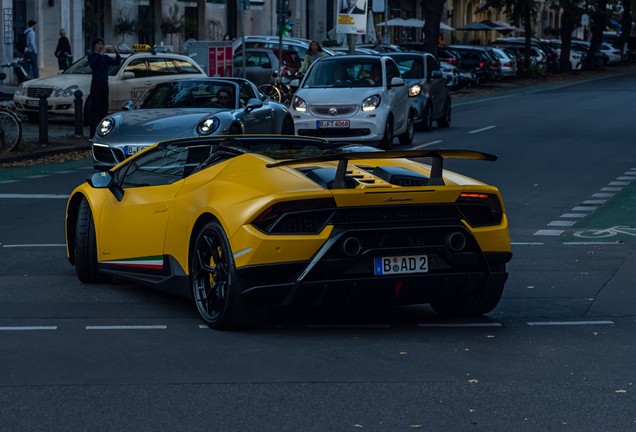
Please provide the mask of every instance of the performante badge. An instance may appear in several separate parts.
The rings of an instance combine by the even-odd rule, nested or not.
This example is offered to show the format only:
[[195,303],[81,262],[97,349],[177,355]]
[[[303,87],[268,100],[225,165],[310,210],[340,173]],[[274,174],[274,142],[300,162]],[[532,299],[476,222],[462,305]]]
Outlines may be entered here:
[[331,115],[333,116],[337,115],[338,111],[336,108],[333,107],[329,109],[330,116]]

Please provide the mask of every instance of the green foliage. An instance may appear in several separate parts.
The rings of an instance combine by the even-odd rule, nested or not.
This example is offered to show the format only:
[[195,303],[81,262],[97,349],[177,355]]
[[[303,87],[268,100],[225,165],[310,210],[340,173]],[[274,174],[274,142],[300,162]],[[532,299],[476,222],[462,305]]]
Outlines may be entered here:
[[533,78],[541,78],[545,76],[546,74],[544,68],[538,65],[533,65],[535,66],[531,66],[525,70],[524,74]]
[[122,42],[124,42],[126,35],[134,35],[137,31],[137,20],[131,20],[128,16],[124,16],[124,9],[121,9],[117,20],[117,24],[115,26],[115,30],[118,34],[122,35]]
[[27,141],[23,139],[18,146],[18,152],[23,153],[31,153],[33,150],[32,145]]
[[192,18],[184,17],[183,21],[182,32],[184,39],[188,39],[191,33],[197,40],[199,36],[198,24],[198,20]]
[[87,5],[82,18],[82,30],[89,35],[93,35],[98,33],[99,29],[103,28],[103,13],[98,11],[94,11]]
[[337,47],[341,45],[335,40],[326,40],[321,43],[322,48],[323,47],[328,47],[326,48],[333,47]]
[[153,16],[148,16],[146,17],[139,17],[136,24],[136,31],[139,33],[144,33],[151,34],[156,32],[157,28],[157,24]]
[[184,26],[182,17],[179,16],[179,6],[175,4],[174,7],[170,5],[168,9],[169,11],[168,16],[164,18],[160,26],[160,28],[165,38],[169,34],[178,34],[182,33]]

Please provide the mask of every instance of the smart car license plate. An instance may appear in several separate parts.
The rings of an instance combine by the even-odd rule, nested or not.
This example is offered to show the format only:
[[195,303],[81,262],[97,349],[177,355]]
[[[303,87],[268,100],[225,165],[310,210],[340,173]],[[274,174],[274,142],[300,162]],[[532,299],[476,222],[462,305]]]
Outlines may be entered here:
[[328,121],[317,121],[317,128],[350,128],[350,121],[348,120],[332,120]]
[[39,107],[39,100],[27,100],[26,102],[26,106],[29,107]]
[[416,273],[424,273],[428,272],[428,259],[427,255],[415,255],[411,256],[378,257],[375,258],[375,275],[390,275]]
[[125,146],[125,154],[128,155],[132,155],[144,149],[146,147],[138,146]]

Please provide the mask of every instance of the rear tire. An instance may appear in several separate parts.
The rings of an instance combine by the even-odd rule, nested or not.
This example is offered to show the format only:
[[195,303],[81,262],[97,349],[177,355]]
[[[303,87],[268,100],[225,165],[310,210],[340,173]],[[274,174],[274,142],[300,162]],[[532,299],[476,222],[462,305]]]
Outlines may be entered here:
[[96,239],[95,228],[90,206],[86,198],[82,198],[79,208],[77,217],[75,239],[75,260],[76,274],[79,280],[84,283],[107,283],[112,279],[110,276],[101,274],[98,269],[98,265]]
[[229,135],[242,135],[242,131],[236,126],[232,126],[229,131]]
[[410,110],[407,122],[407,130],[403,134],[399,135],[399,141],[401,145],[410,145],[413,140],[415,131],[414,124],[414,115],[412,110]]
[[295,130],[293,121],[289,118],[285,118],[282,125],[281,134],[283,135],[287,135],[291,136],[295,135]]
[[446,105],[443,117],[437,120],[437,126],[441,128],[446,128],[450,127],[452,119],[451,103],[451,99],[450,98],[446,100]]
[[383,138],[380,143],[379,147],[384,150],[388,150],[392,149],[394,137],[393,132],[393,120],[391,116],[389,116],[386,123],[385,130]]
[[190,260],[190,273],[192,292],[197,310],[204,323],[210,328],[220,330],[229,330],[256,326],[265,320],[269,311],[267,307],[259,304],[246,302],[241,298],[241,293],[250,286],[248,280],[238,276],[228,239],[221,225],[217,222],[210,222],[201,229],[197,236]]
[[[504,284],[491,287],[477,295],[463,299],[455,300],[439,300],[430,303],[431,307],[440,315],[450,317],[467,317],[483,315],[493,310],[497,305],[501,298],[503,292]],[[505,264],[493,268],[493,272],[505,272]]]

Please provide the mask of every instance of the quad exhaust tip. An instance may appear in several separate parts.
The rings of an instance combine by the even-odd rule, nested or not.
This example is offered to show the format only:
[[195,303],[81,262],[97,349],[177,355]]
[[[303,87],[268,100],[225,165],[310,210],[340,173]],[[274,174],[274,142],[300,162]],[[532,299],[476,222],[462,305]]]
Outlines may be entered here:
[[358,238],[353,237],[349,237],[343,241],[342,245],[342,249],[345,254],[352,257],[358,255],[362,249],[361,243]]
[[446,238],[446,246],[450,249],[456,252],[460,251],[464,249],[466,245],[466,238],[463,233],[458,232],[449,234]]

